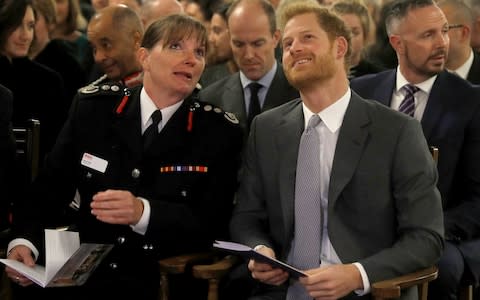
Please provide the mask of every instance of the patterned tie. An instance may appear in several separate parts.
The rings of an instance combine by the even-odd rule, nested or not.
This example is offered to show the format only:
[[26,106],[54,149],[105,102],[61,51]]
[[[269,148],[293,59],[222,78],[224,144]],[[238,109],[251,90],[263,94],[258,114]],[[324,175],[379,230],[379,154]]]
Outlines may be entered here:
[[258,92],[262,86],[262,85],[256,82],[253,82],[248,85],[248,87],[251,93],[249,109],[248,114],[248,118],[247,122],[248,126],[250,126],[251,122],[255,116],[261,112],[261,110],[258,96]]
[[[301,138],[297,162],[295,189],[295,219],[294,223],[295,231],[294,240],[292,246],[292,252],[289,256],[290,263],[301,270],[309,269],[318,267],[320,263],[320,259],[322,232],[321,228],[322,216],[322,211],[320,195],[320,140],[315,128],[321,121],[320,117],[315,114],[310,119],[307,127],[304,131]],[[287,300],[294,300],[313,299],[307,293],[303,286],[296,282],[289,287],[287,294]]]
[[144,149],[147,149],[152,143],[158,135],[158,125],[159,123],[162,119],[162,114],[160,110],[155,110],[152,114],[151,116],[152,122],[149,126],[145,131],[143,135],[143,143]]
[[419,88],[413,85],[407,84],[402,88],[406,91],[406,95],[404,99],[401,103],[399,107],[399,111],[413,117],[414,116],[415,106],[414,95],[418,90],[419,92]]

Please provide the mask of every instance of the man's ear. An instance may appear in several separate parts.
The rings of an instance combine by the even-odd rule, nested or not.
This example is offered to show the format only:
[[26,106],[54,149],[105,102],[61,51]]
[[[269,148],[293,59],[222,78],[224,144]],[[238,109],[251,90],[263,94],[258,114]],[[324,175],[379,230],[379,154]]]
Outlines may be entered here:
[[280,40],[281,36],[281,34],[279,30],[277,29],[274,33],[273,35],[274,45],[276,48]]
[[404,45],[402,40],[399,35],[395,35],[393,34],[389,36],[389,40],[390,44],[395,51],[396,53],[401,54],[404,52]]
[[336,58],[338,59],[343,57],[343,58],[347,55],[348,47],[348,41],[342,36],[340,36],[335,39],[336,43]]
[[133,36],[134,44],[136,49],[140,48],[142,37],[143,36],[139,33],[141,32],[135,31]]

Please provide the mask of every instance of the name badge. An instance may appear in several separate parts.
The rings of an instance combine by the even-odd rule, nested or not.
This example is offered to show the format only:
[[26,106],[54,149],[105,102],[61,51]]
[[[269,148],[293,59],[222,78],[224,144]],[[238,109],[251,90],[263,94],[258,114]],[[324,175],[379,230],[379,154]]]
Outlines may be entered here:
[[104,174],[108,164],[108,161],[105,160],[88,153],[84,153],[81,161],[81,165],[95,170]]

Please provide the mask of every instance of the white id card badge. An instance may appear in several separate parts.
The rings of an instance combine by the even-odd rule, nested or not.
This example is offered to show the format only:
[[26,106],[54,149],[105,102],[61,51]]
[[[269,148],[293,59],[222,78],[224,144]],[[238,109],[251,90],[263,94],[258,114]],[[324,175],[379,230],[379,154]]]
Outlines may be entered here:
[[99,172],[104,173],[108,165],[108,161],[88,153],[84,153],[80,164],[88,168],[95,170]]

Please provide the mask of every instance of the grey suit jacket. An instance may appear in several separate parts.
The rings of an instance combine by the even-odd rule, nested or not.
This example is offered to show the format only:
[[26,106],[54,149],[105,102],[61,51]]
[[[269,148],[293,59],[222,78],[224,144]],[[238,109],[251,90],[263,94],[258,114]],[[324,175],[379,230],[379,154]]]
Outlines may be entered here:
[[[206,87],[199,92],[199,100],[213,104],[228,112],[234,113],[239,120],[242,128],[247,132],[247,114],[243,90],[240,79],[240,74],[237,72],[221,80]],[[264,104],[262,108],[262,112],[280,105],[288,101],[295,99],[299,97],[298,91],[289,84],[284,74],[281,64],[278,64],[276,73],[267,93]]]
[[[419,123],[378,103],[366,100],[353,93],[340,130],[332,168],[329,189],[328,220],[328,231],[331,242],[343,263],[360,262],[366,270],[370,283],[408,273],[434,264],[440,257],[443,245],[443,221],[440,196],[436,186],[437,172]],[[294,208],[295,172],[299,143],[304,124],[301,100],[296,100],[259,115],[253,122],[247,146],[240,187],[237,197],[238,201],[230,226],[233,240],[252,246],[263,244],[272,247],[280,259],[286,259],[294,231]]]

